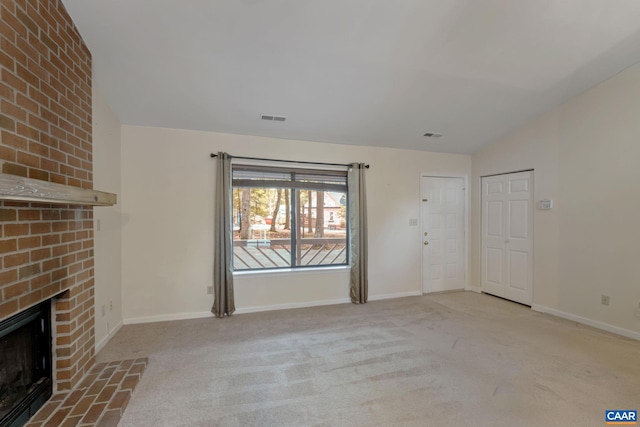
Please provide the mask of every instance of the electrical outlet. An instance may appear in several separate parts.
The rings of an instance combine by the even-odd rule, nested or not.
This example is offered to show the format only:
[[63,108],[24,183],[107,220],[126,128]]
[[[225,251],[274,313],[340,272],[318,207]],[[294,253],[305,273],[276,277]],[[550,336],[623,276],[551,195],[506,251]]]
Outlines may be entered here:
[[207,289],[207,294],[212,295],[213,295],[214,291],[213,293],[213,286],[208,286]]
[[607,295],[601,295],[601,304],[607,306],[609,306],[610,301],[610,297]]

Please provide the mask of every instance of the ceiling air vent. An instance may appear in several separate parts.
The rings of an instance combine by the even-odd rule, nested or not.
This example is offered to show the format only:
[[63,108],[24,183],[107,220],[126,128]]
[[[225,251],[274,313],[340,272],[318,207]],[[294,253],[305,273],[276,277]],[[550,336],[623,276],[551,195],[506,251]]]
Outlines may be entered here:
[[443,134],[439,133],[431,132],[427,132],[423,135],[426,137],[431,138],[439,138],[443,136]]
[[271,121],[284,122],[286,119],[286,117],[282,116],[266,115],[265,114],[261,115],[261,117],[262,120]]

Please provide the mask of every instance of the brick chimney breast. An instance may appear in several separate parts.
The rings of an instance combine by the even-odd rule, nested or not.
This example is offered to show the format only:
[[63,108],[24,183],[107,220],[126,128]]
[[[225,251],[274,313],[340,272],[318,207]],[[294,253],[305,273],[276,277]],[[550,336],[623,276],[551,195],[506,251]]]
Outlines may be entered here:
[[[91,55],[61,0],[12,0],[0,2],[0,169],[2,173],[15,175],[88,189],[93,189]],[[94,310],[93,211],[91,207],[0,201],[0,319],[6,318],[47,299],[54,299],[54,377],[58,390],[72,388],[94,365]]]

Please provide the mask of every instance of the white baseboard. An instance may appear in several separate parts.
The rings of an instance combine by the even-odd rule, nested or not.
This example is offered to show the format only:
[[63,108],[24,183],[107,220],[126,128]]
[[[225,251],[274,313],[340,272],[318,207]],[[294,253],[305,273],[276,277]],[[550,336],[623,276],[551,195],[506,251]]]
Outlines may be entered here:
[[124,325],[139,324],[161,322],[165,321],[184,320],[196,319],[200,318],[213,317],[213,314],[208,311],[206,312],[180,313],[161,315],[150,316],[146,316],[134,318],[124,319]]
[[[242,314],[269,311],[290,309],[311,307],[320,306],[343,304],[352,302],[349,298],[339,298],[341,299],[326,300],[292,303],[279,304],[266,306],[256,306],[252,307],[238,308],[234,314]],[[371,301],[398,298],[412,296],[419,296],[423,294],[419,291],[411,291],[407,292],[370,296],[368,300]]]
[[[338,299],[314,301],[294,303],[289,303],[272,305],[237,308],[234,314],[243,314],[270,311],[331,305],[350,303],[350,298],[342,298]],[[123,324],[127,325],[179,320],[185,320],[212,317],[214,315],[210,312],[196,312],[192,313],[181,313],[162,315],[140,317],[125,319]],[[399,298],[413,296],[420,296],[423,294],[419,291],[405,292],[370,296],[369,301]]]
[[289,309],[310,307],[319,306],[342,304],[351,302],[348,298],[343,298],[339,299],[314,301],[295,303],[290,303],[280,304],[265,306],[259,306],[240,308],[236,309],[235,314],[242,314],[269,311]]
[[548,314],[568,320],[569,320],[619,335],[636,340],[640,340],[640,333],[630,330],[612,325],[602,322],[590,319],[555,309],[535,304],[531,306],[532,310],[543,313]]
[[400,298],[414,296],[421,296],[423,295],[422,291],[407,291],[409,292],[404,292],[388,294],[369,296],[368,300],[371,301],[390,299]]
[[122,319],[102,340],[95,345],[95,354],[99,353],[110,340],[122,327],[124,323]]

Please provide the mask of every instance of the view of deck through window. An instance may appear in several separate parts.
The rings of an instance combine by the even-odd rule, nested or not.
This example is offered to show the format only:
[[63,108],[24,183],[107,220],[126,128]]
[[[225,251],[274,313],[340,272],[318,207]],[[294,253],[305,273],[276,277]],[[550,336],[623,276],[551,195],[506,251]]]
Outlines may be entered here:
[[233,165],[233,220],[234,270],[247,270],[338,265],[346,265],[348,259],[347,236],[347,204],[346,171],[322,171]]

